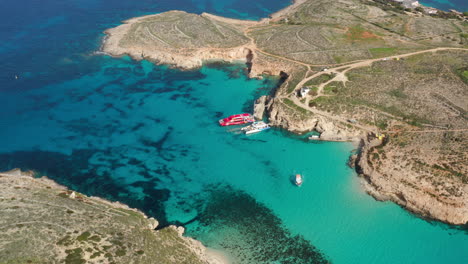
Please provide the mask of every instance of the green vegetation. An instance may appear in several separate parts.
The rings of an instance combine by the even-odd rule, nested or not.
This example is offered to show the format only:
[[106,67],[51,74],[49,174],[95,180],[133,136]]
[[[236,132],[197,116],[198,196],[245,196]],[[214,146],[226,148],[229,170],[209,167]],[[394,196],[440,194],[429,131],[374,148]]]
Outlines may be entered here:
[[87,241],[91,234],[89,233],[91,232],[85,231],[87,232],[84,232],[80,235],[77,237],[78,242],[79,241]]
[[308,81],[303,85],[306,86],[316,86],[328,81],[332,79],[335,75],[336,74],[322,74]]
[[389,95],[393,96],[397,98],[404,99],[408,98],[408,96],[404,93],[404,89],[402,88],[397,88],[399,89],[395,89],[388,92],[389,94]]
[[289,93],[293,92],[295,88],[300,81],[306,77],[307,70],[305,67],[301,67],[296,70],[289,76],[287,84],[288,84],[287,92]]
[[388,128],[388,124],[387,122],[383,120],[379,120],[375,125],[381,130],[384,130]]
[[68,264],[82,264],[86,263],[86,260],[82,258],[83,256],[83,250],[80,248],[76,248],[71,250],[67,250],[64,252],[68,254],[67,255],[65,259],[65,263]]
[[117,208],[115,209],[126,214],[123,215],[126,215],[137,218],[137,219],[141,218],[141,213],[138,212],[133,210],[125,209],[121,208]]
[[468,67],[463,67],[458,69],[457,68],[456,72],[459,77],[467,84],[468,84]]
[[400,2],[384,0],[375,0],[371,1],[367,1],[366,4],[378,7],[385,11],[390,11],[402,14],[404,14],[404,11],[409,11],[411,10],[407,10]]
[[397,48],[393,47],[391,48],[370,48],[369,50],[374,58],[379,58],[393,55],[397,54],[398,50]]
[[310,87],[309,95],[313,96],[317,96],[318,94],[318,87],[316,86],[312,87]]
[[332,82],[331,82],[324,87],[324,93],[327,94],[337,94],[339,91],[340,90],[345,88],[343,83],[341,82],[334,81]]
[[94,235],[88,238],[90,239],[88,240],[96,242],[100,242],[101,240],[100,236],[96,235]]
[[309,112],[307,110],[300,107],[295,104],[294,102],[287,98],[284,98],[283,101],[285,104],[293,109],[298,111],[302,114],[308,114]]
[[126,250],[123,248],[119,248],[116,252],[116,256],[119,257],[126,255]]

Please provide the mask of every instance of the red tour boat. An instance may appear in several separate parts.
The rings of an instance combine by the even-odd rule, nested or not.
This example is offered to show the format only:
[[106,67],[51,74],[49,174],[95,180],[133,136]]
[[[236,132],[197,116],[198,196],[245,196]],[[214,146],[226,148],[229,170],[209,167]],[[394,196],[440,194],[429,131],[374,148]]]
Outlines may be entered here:
[[255,121],[254,117],[251,114],[245,113],[241,114],[239,114],[230,116],[226,118],[219,120],[220,125],[223,126],[238,125],[247,123],[251,123]]

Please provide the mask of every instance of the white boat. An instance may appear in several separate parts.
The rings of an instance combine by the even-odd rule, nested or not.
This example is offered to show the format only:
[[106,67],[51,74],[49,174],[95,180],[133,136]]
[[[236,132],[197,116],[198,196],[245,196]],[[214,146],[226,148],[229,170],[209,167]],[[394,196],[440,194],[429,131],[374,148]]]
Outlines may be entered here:
[[309,140],[319,140],[320,139],[320,135],[311,135],[309,138]]
[[245,134],[250,134],[259,132],[270,129],[271,128],[269,125],[262,121],[257,121],[255,122],[254,122],[250,125],[241,129],[241,130],[245,132]]
[[296,174],[295,180],[295,184],[298,186],[301,186],[303,182],[302,177],[300,174]]

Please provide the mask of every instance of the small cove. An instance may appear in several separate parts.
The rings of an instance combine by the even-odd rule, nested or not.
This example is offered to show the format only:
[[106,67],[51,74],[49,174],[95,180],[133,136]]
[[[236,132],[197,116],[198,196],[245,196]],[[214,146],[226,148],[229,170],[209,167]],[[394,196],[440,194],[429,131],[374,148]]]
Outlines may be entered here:
[[[98,47],[101,36],[99,32],[123,19],[142,14],[184,7],[193,12],[206,11],[243,18],[259,18],[285,5],[284,0],[268,6],[266,0],[252,9],[232,9],[242,4],[226,1],[224,5],[210,1],[181,1],[179,6],[163,2],[158,5],[149,2],[137,4],[102,1],[77,4],[70,1],[67,12],[53,1],[45,1],[54,10],[47,10],[53,19],[31,18],[27,26],[10,29],[15,37],[22,40],[21,53],[13,44],[1,46],[0,53],[6,60],[0,77],[4,85],[1,91],[0,169],[4,170],[15,167],[37,170],[60,183],[88,194],[121,201],[159,219],[162,224],[186,223],[187,235],[199,239],[208,246],[225,251],[247,262],[271,262],[311,263],[321,261],[320,253],[335,263],[468,263],[468,236],[466,232],[438,223],[429,223],[410,214],[392,203],[375,201],[360,189],[359,178],[345,165],[353,146],[341,143],[312,143],[275,129],[261,134],[245,137],[235,128],[220,128],[216,121],[224,116],[249,110],[255,98],[272,90],[278,79],[251,80],[246,78],[243,64],[210,64],[197,71],[178,71],[144,61],[136,62],[127,57],[117,58],[91,54]],[[292,185],[288,178],[295,172],[304,173],[305,181],[301,189]],[[84,18],[88,21],[78,29],[76,22]],[[16,82],[12,77],[18,71],[21,78]],[[40,44],[50,35],[50,39],[41,48]],[[118,14],[101,19],[110,12]],[[77,28],[74,32],[62,24]],[[281,238],[276,242],[270,235]]]

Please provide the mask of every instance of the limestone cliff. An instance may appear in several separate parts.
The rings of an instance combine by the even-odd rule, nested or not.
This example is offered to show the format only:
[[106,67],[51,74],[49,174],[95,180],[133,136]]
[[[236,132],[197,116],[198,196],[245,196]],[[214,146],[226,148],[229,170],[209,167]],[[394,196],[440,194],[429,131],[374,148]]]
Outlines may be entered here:
[[434,188],[434,183],[428,182],[428,178],[423,178],[410,166],[404,166],[403,160],[396,160],[394,156],[379,160],[378,156],[383,154],[388,156],[395,155],[394,150],[387,150],[392,147],[370,135],[362,140],[360,151],[355,162],[356,169],[360,176],[364,179],[363,184],[367,192],[375,198],[382,201],[390,200],[411,211],[428,219],[434,219],[448,223],[458,225],[463,225],[468,223],[468,185],[462,183],[456,179],[446,179],[441,187]]

